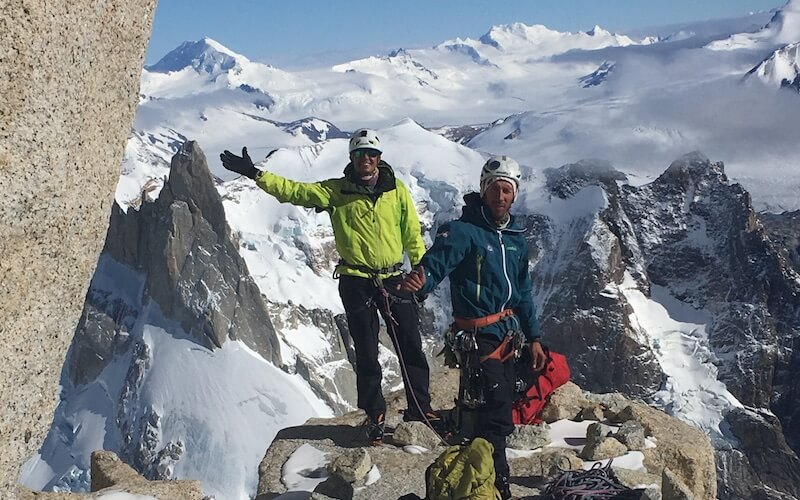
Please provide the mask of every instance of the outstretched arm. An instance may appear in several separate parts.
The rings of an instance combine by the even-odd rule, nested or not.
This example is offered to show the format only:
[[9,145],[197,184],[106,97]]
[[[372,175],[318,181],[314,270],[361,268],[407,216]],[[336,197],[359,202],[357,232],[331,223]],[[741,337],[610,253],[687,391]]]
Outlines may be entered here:
[[255,179],[258,186],[266,192],[274,196],[281,202],[301,206],[308,208],[316,208],[320,210],[326,210],[330,208],[331,204],[331,195],[333,191],[333,187],[330,180],[313,183],[305,183],[290,180],[276,174],[270,172],[264,171]]
[[[227,150],[219,156],[224,168],[255,180],[257,185],[266,192],[276,197],[279,201],[309,208],[316,208],[324,210],[329,208],[332,189],[328,181],[313,183],[304,183],[293,181],[272,173],[256,169],[244,146],[241,158]],[[276,151],[274,149],[268,157]]]

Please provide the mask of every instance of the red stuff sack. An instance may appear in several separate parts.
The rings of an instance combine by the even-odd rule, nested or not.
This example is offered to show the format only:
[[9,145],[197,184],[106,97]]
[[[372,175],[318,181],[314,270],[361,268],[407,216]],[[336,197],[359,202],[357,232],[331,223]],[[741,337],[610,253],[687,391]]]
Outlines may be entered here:
[[541,423],[541,413],[550,395],[558,388],[570,380],[570,372],[566,357],[562,354],[551,351],[544,347],[547,359],[544,369],[540,372],[532,372],[529,348],[523,349],[523,355],[516,361],[517,384],[517,397],[512,406],[512,420],[515,425],[532,425]]

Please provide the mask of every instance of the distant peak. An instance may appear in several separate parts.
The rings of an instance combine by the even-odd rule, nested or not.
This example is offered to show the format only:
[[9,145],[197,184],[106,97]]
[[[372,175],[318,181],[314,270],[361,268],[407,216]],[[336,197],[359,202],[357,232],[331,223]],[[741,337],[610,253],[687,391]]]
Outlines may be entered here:
[[590,36],[608,35],[612,34],[609,31],[605,30],[598,25],[595,25],[592,29],[586,32],[586,34]]
[[788,0],[781,9],[776,10],[771,20],[762,30],[771,34],[772,41],[785,44],[796,42],[800,39],[800,0]]
[[409,117],[405,117],[395,124],[394,127],[409,126],[414,126],[419,128],[423,128],[421,125],[411,118]]
[[244,57],[232,51],[220,43],[213,39],[209,37],[204,37],[196,43],[203,43],[212,49],[218,52],[237,58]]
[[519,22],[492,26],[488,32],[479,39],[481,43],[499,48],[503,48],[503,46],[513,39],[520,39],[526,41],[534,41],[540,37],[554,34],[559,32],[552,30],[541,24],[529,25]]
[[247,58],[232,51],[212,38],[206,37],[196,41],[186,41],[171,51],[156,63],[146,68],[150,72],[166,73],[179,71],[190,66],[197,71],[212,74],[216,74],[227,71],[244,62],[248,62]]

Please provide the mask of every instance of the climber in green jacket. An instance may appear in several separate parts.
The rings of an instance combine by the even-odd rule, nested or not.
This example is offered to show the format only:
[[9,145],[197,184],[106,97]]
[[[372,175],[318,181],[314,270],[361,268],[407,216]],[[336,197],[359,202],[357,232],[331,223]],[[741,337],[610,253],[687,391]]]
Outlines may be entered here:
[[417,213],[408,189],[395,175],[393,169],[381,159],[382,149],[376,131],[359,128],[349,141],[350,161],[345,168],[343,177],[308,183],[292,181],[273,173],[256,169],[244,147],[240,157],[226,150],[220,157],[225,168],[255,180],[259,187],[282,202],[328,212],[332,223],[336,247],[341,258],[334,274],[339,278],[339,290],[356,354],[358,406],[366,412],[369,438],[373,444],[380,444],[383,439],[386,405],[381,389],[382,372],[378,357],[379,312],[383,317],[400,360],[408,408],[404,414],[404,420],[424,420],[436,426],[441,418],[430,408],[429,369],[421,344],[418,307],[413,295],[395,290],[402,279],[403,251],[407,254],[412,266],[417,266],[425,251]]

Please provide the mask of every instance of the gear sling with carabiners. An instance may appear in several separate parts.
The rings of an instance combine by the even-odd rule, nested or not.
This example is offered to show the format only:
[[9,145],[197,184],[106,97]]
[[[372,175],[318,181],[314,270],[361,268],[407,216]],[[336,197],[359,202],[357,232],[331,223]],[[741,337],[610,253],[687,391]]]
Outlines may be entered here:
[[456,318],[445,335],[445,365],[460,368],[458,396],[455,402],[456,407],[452,423],[459,437],[465,441],[474,437],[477,433],[474,411],[485,403],[482,364],[491,359],[504,363],[511,358],[519,355],[522,338],[518,328],[509,330],[495,350],[481,357],[478,350],[477,335],[480,329],[506,319],[516,320],[513,309],[506,309],[498,313],[479,318],[470,319]]

